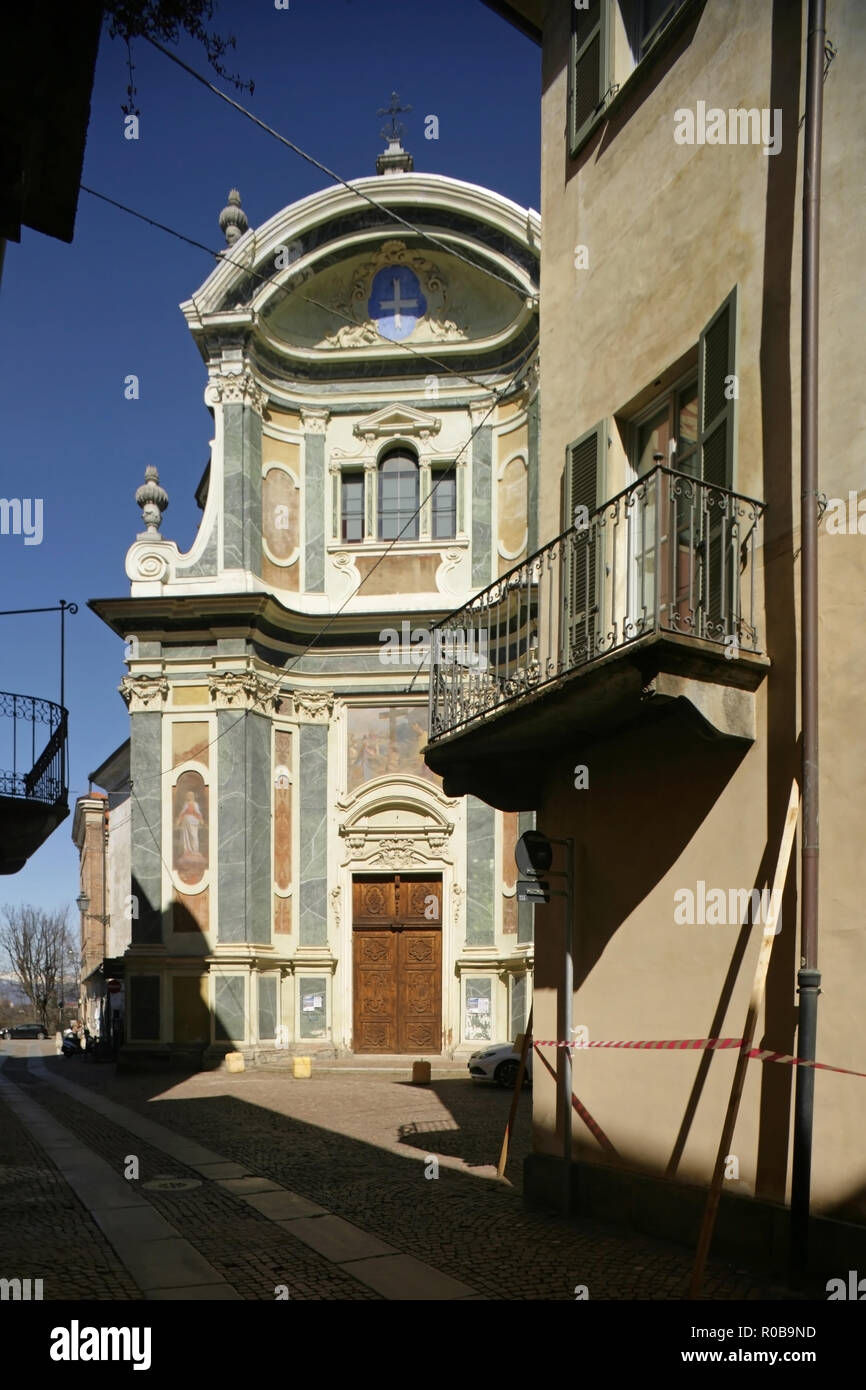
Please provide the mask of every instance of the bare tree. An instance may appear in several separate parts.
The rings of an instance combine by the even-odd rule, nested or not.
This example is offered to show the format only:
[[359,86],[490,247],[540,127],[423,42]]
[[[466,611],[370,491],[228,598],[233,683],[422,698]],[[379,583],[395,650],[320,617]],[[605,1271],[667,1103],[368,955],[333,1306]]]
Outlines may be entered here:
[[228,71],[222,61],[228,52],[237,48],[234,35],[223,36],[208,27],[216,6],[216,0],[108,0],[103,9],[111,39],[118,37],[128,42],[137,37],[152,38],[175,44],[183,31],[203,46],[209,63],[216,73],[234,85],[236,89],[254,91],[254,81],[243,81],[235,74]]
[[75,947],[67,922],[67,909],[45,910],[26,905],[12,906],[6,905],[3,909],[4,922],[0,926],[0,945],[6,954],[11,970],[47,1032],[57,1020],[61,986],[66,989],[67,981],[74,985],[77,963]]

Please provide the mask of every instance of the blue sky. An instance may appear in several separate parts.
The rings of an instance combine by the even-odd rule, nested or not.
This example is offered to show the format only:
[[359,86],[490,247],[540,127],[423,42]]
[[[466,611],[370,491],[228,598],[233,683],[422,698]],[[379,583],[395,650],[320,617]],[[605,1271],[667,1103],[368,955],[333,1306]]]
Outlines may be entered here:
[[[43,500],[42,543],[26,546],[22,536],[0,535],[0,609],[78,602],[80,612],[67,620],[66,702],[70,712],[71,802],[88,788],[88,775],[128,734],[128,717],[116,688],[125,671],[122,643],[86,607],[87,599],[129,594],[123,559],[141,524],[133,496],[148,463],[156,463],[170,500],[162,531],[186,550],[200,516],[192,495],[207,460],[212,421],[202,399],[206,370],[177,306],[205,280],[214,262],[199,251],[82,193],[71,246],[26,230],[6,254],[0,296],[5,359],[0,381],[0,497]],[[227,65],[255,83],[255,94],[235,93],[212,74],[200,47],[184,39],[177,53],[302,148],[348,179],[374,173],[383,122],[376,114],[395,88],[413,111],[403,118],[417,168],[483,184],[526,206],[539,207],[540,50],[476,0],[292,0],[286,12],[263,0],[221,0],[212,26],[238,38]],[[141,138],[124,140],[121,106],[127,99],[126,46],[102,34],[82,182],[217,250],[224,244],[216,221],[230,187],[238,186],[251,226],[261,224],[280,208],[329,184],[327,178],[243,118],[143,41],[133,46]],[[59,700],[59,616],[0,619],[0,689]],[[19,874],[0,881],[0,902],[69,907],[72,921],[79,879],[69,817]],[[126,402],[122,383],[129,372],[140,377],[141,399]],[[424,116],[439,116],[439,140],[424,139]]]

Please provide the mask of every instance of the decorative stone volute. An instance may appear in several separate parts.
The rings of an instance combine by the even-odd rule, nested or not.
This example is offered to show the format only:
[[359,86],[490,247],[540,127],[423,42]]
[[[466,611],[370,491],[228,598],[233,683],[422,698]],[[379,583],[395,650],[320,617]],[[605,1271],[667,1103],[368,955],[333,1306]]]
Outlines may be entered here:
[[169,503],[168,495],[160,485],[158,471],[154,465],[148,465],[145,470],[145,483],[136,490],[135,499],[141,510],[146,529],[138,535],[138,540],[148,540],[163,539],[160,534],[162,516]]
[[248,219],[241,206],[241,196],[237,189],[231,189],[228,194],[227,205],[219,215],[219,225],[224,234],[227,245],[231,246],[240,239],[249,227]]

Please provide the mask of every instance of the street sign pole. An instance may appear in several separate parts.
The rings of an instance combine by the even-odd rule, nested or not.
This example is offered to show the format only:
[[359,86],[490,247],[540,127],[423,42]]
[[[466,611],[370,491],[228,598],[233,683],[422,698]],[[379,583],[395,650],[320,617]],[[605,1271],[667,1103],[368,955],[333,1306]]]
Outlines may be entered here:
[[[560,1060],[558,1075],[563,1167],[561,1203],[563,1214],[569,1215],[571,1208],[572,1134],[572,1104],[573,1090],[571,1044],[573,1007],[574,885],[574,838],[552,839],[537,831],[527,831],[519,839],[515,852],[515,858],[519,871],[534,877],[517,881],[517,901],[528,901],[535,905],[548,903],[553,896],[564,899],[565,907],[563,926],[563,969],[559,1012],[565,1045],[559,1048]],[[567,869],[563,872],[551,870],[553,844],[565,847]],[[547,877],[565,879],[564,890],[550,890]]]

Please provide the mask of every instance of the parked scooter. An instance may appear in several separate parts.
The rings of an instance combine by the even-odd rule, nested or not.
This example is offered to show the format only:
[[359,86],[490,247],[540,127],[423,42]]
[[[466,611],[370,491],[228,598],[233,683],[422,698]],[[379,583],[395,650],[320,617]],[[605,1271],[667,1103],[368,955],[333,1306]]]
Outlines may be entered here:
[[86,1030],[82,1033],[76,1031],[72,1029],[67,1029],[64,1034],[61,1046],[61,1054],[67,1057],[79,1055],[83,1052],[86,1045]]

